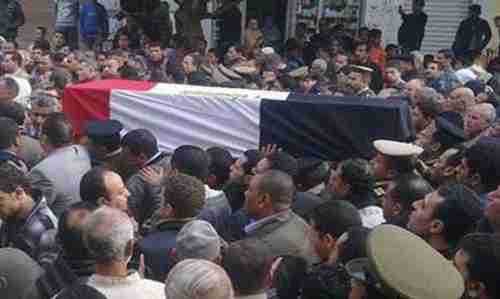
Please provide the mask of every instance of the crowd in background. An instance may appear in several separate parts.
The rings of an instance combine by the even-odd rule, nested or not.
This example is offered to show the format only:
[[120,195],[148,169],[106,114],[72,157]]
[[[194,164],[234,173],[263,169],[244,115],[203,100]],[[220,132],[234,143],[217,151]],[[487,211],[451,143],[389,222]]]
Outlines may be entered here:
[[[295,37],[280,44],[281,33],[269,18],[261,29],[258,18],[249,18],[242,44],[229,45],[220,56],[219,49],[208,49],[205,39],[188,40],[177,34],[168,39],[152,40],[143,31],[131,29],[130,16],[124,14],[110,51],[101,45],[108,37],[107,16],[102,6],[91,0],[80,8],[80,21],[64,23],[58,14],[55,33],[51,37],[44,27],[37,28],[37,36],[29,48],[19,49],[13,29],[2,39],[0,62],[0,235],[0,288],[2,298],[176,298],[256,298],[304,299],[321,298],[500,298],[500,175],[500,124],[498,120],[500,85],[500,57],[487,57],[482,53],[492,36],[490,28],[484,27],[480,6],[471,5],[469,17],[463,21],[451,48],[423,56],[419,51],[424,34],[416,28],[426,23],[422,1],[417,1],[412,15],[402,13],[404,33],[416,29],[413,38],[400,39],[400,45],[382,45],[383,31],[361,27],[356,33],[322,19],[313,35],[304,24],[298,24]],[[294,157],[273,144],[262,149],[249,149],[240,157],[233,157],[228,150],[215,146],[204,150],[195,144],[179,146],[172,154],[160,151],[157,138],[146,127],[123,133],[123,124],[115,120],[89,121],[82,135],[77,141],[69,118],[60,110],[65,86],[104,79],[146,80],[156,82],[294,92],[309,95],[358,96],[368,101],[373,97],[408,103],[416,136],[408,143],[377,139],[373,144],[377,154],[369,161],[356,157],[341,161],[326,161],[313,157]],[[398,249],[400,254],[394,254],[386,244]],[[500,35],[500,16],[495,19]]]

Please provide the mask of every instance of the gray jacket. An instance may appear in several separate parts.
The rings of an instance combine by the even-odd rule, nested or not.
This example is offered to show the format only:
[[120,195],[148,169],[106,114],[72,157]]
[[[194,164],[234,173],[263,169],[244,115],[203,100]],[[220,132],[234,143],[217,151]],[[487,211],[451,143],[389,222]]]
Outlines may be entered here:
[[56,21],[55,22],[55,28],[62,27],[76,27],[78,23],[79,11],[79,0],[54,0],[55,12]]
[[72,145],[57,150],[52,153],[33,168],[28,175],[32,184],[33,188],[40,190],[47,199],[49,206],[56,216],[60,216],[65,209],[75,202],[80,201],[79,189],[80,181],[84,174],[90,170],[91,164],[89,153],[84,147],[77,145]]
[[18,156],[25,162],[29,169],[33,168],[37,164],[42,160],[44,156],[44,152],[38,140],[26,135],[21,135],[20,141],[21,145],[20,151],[18,152]]
[[245,228],[247,234],[246,238],[255,238],[267,247],[273,257],[277,257],[285,255],[304,257],[310,266],[320,261],[319,260],[314,250],[314,246],[310,240],[309,233],[309,226],[303,219],[290,210],[288,210],[274,215],[265,220],[250,225]]
[[206,200],[203,208],[198,217],[199,219],[204,220],[210,223],[215,228],[219,235],[223,236],[226,232],[225,220],[231,216],[232,210],[228,200],[224,192],[210,189],[206,184],[205,186]]
[[[162,186],[154,185],[146,181],[144,177],[138,172],[130,177],[126,182],[126,186],[130,194],[128,200],[129,208],[136,221],[141,225],[152,216],[155,211],[159,208],[162,200],[161,187]],[[145,166],[146,167],[152,167],[157,170],[161,167],[166,169],[170,168],[170,160],[166,153],[161,153],[159,156]]]

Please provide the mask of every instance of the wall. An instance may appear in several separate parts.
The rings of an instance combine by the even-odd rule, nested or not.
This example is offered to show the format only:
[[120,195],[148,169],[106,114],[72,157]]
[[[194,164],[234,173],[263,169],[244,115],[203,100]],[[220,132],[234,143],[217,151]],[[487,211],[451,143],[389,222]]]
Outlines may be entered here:
[[44,26],[48,28],[50,33],[52,32],[53,24],[52,0],[24,0],[20,2],[22,3],[26,18],[26,24],[20,28],[18,38],[18,42],[21,47],[26,47],[34,40],[35,34],[35,30],[37,26]]
[[493,37],[491,42],[490,43],[489,47],[493,48],[497,48],[500,41],[499,38],[498,32],[496,28],[493,20],[495,16],[500,16],[500,1],[496,0],[488,0],[485,4],[485,16],[488,20],[493,33]]

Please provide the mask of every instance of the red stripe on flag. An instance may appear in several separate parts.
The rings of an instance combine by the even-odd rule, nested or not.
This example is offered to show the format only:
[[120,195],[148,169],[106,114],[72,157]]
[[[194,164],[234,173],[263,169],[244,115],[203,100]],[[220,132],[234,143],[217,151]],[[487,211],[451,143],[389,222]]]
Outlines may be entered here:
[[152,82],[140,81],[112,80],[99,80],[86,83],[71,85],[65,88],[63,96],[63,110],[71,122],[77,135],[81,134],[86,122],[90,120],[104,120],[109,119],[110,113],[109,102],[111,91],[115,89],[138,91],[146,91],[151,89],[157,84]]

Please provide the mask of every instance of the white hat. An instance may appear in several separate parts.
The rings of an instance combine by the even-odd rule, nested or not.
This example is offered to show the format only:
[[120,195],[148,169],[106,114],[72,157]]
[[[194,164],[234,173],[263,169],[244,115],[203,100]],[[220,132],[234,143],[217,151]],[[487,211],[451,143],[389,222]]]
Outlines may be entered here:
[[210,223],[202,220],[193,220],[192,222],[186,223],[176,237],[176,253],[180,259],[189,259],[187,258],[203,259],[212,261],[219,257],[222,244],[221,240],[216,231]]
[[358,65],[350,65],[351,70],[358,72],[365,73],[370,73],[370,74],[374,72],[374,70],[372,68],[364,66]]
[[289,72],[288,75],[293,78],[301,78],[307,76],[309,72],[309,70],[307,66],[303,66],[305,67],[300,67],[296,69]]
[[423,152],[423,148],[413,144],[388,140],[375,140],[373,144],[377,151],[384,155],[391,156],[401,157],[410,156],[419,156]]
[[271,47],[265,47],[261,50],[262,52],[262,53],[266,55],[270,55],[275,53],[274,49]]
[[462,84],[466,84],[468,82],[472,80],[476,80],[477,79],[477,75],[470,69],[468,68],[464,68],[466,69],[462,69],[455,72],[455,74],[457,77],[462,83]]

